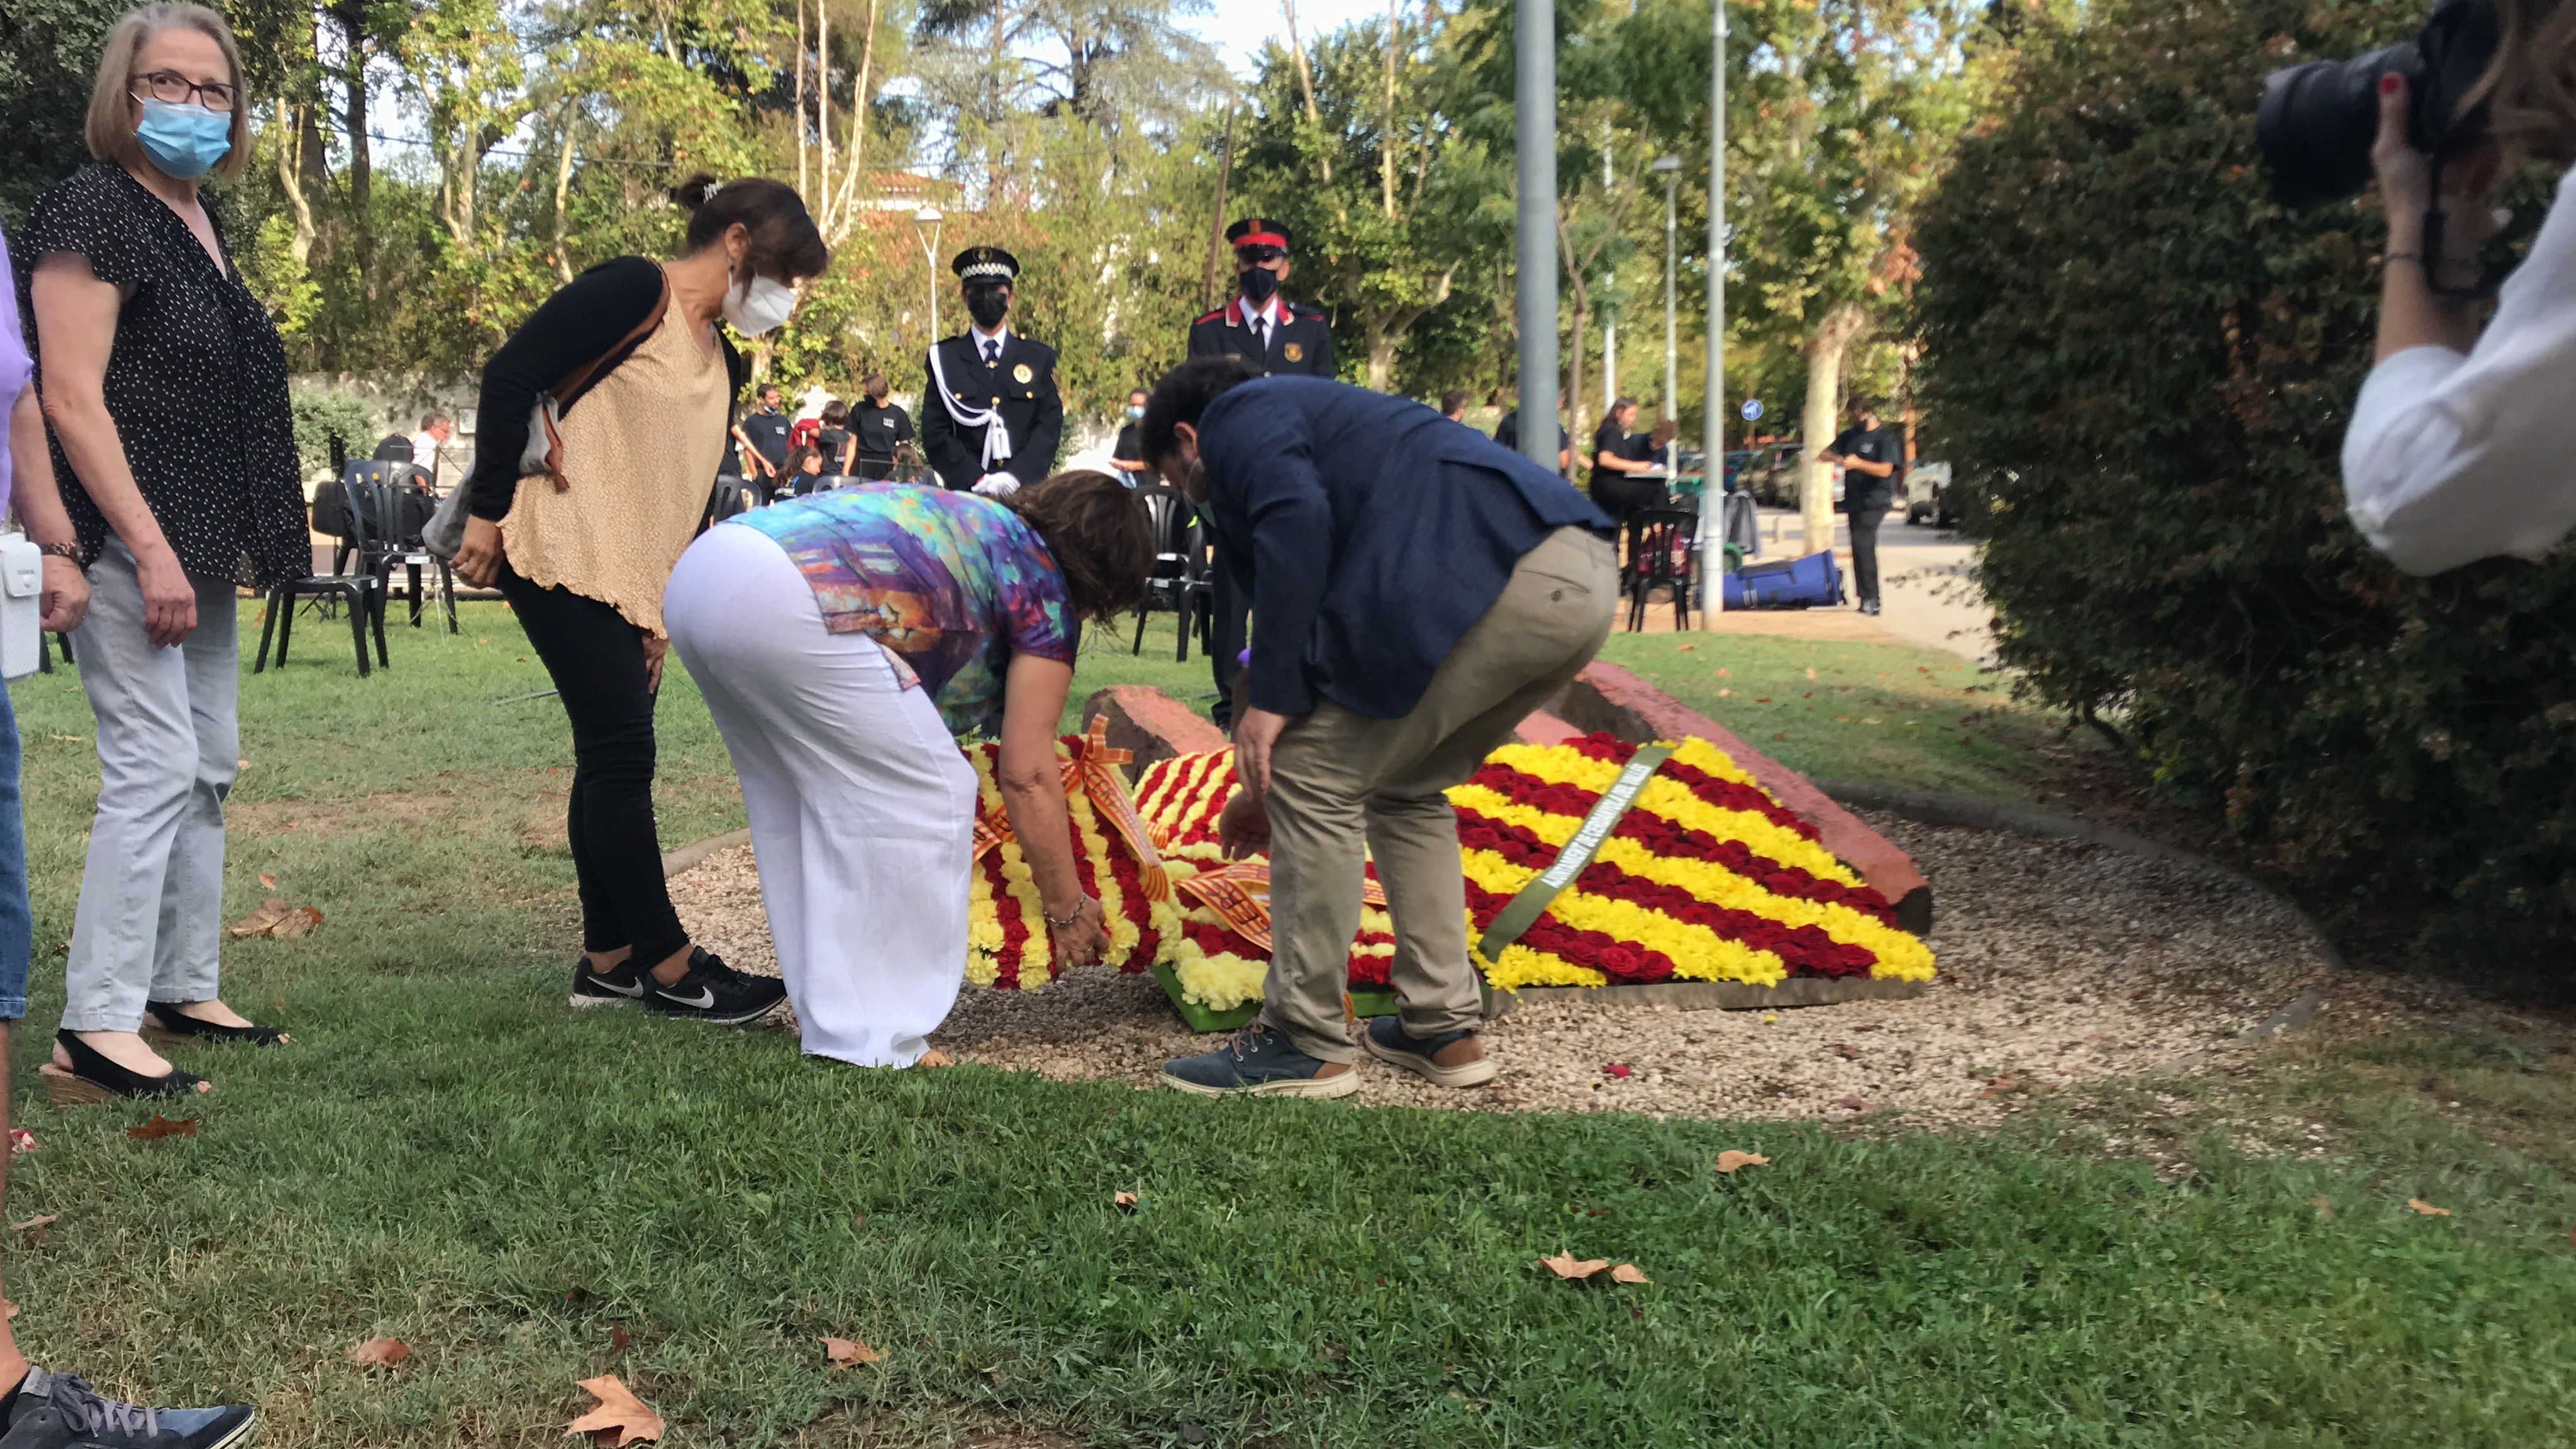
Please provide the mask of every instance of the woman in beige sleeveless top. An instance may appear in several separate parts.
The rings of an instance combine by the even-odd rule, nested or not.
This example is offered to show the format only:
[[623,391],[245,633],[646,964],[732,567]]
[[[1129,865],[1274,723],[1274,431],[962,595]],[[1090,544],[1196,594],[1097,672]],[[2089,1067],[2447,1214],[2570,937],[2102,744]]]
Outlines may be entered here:
[[[572,726],[576,764],[567,818],[583,913],[584,957],[572,967],[574,1006],[635,1001],[658,1013],[734,1025],[763,1017],[784,997],[777,979],[745,976],[687,939],[665,889],[651,795],[655,763],[653,708],[667,641],[661,609],[666,580],[705,516],[745,368],[716,322],[753,337],[785,321],[800,282],[823,271],[830,254],[794,189],[773,180],[694,178],[672,194],[690,213],[684,257],[666,264],[631,256],[594,266],[550,298],[493,357],[483,375],[476,469],[467,483],[470,520],[454,567],[470,584],[500,587],[552,677]],[[538,395],[556,400],[555,472],[518,476]]]

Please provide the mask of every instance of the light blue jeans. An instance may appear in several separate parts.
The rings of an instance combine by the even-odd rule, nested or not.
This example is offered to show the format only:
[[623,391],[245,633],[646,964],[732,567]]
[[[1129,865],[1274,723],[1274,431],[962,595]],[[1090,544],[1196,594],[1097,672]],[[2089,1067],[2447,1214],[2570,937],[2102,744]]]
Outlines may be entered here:
[[32,947],[32,924],[22,812],[21,749],[13,708],[4,688],[0,690],[0,1023],[16,1022],[24,1017]]
[[196,579],[199,621],[187,640],[177,648],[155,648],[144,633],[144,603],[132,554],[113,537],[89,572],[92,594],[88,615],[73,635],[81,677],[95,714],[101,786],[67,963],[65,1030],[135,1032],[148,1002],[184,1003],[218,996],[225,800],[238,771],[238,638],[235,590],[227,581]]

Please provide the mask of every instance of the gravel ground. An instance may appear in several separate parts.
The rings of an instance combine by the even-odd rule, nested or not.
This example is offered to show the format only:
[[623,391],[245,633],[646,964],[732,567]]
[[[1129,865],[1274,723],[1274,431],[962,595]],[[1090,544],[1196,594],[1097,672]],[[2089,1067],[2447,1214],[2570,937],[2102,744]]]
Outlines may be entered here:
[[[1624,1111],[1719,1118],[1851,1118],[1893,1109],[1920,1126],[1984,1125],[2032,1101],[2034,1094],[2094,1080],[2168,1077],[2224,1069],[2262,1048],[2237,1036],[2305,992],[2319,993],[2319,1024],[2360,1026],[2398,1017],[2448,1016],[2462,1004],[2443,989],[2334,969],[2316,950],[2290,908],[2225,876],[2081,844],[1871,817],[1871,825],[1912,855],[1934,884],[1940,978],[1923,998],[1776,1011],[1693,1011],[1533,1001],[1490,1025],[1488,1044],[1505,1069],[1492,1087],[1452,1093],[1366,1059],[1358,1101],[1473,1110]],[[1163,1060],[1221,1042],[1186,1031],[1151,978],[1087,970],[1033,993],[968,990],[934,1042],[961,1060],[1067,1079],[1113,1079],[1148,1086]],[[716,854],[672,883],[675,903],[696,937],[743,969],[776,972],[748,846]]]

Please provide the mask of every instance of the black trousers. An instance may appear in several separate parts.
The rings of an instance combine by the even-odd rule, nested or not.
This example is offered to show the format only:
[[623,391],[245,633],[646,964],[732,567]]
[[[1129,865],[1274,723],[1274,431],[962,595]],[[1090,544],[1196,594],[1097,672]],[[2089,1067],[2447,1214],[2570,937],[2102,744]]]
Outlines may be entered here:
[[1857,599],[1862,604],[1877,603],[1881,597],[1878,552],[1878,535],[1887,513],[1883,503],[1880,507],[1849,513],[1848,518],[1852,542],[1854,586]]
[[503,563],[500,588],[556,685],[573,731],[575,767],[568,806],[567,829],[582,905],[584,950],[599,953],[630,946],[639,965],[654,966],[689,943],[670,900],[662,867],[652,797],[656,766],[655,695],[649,684],[641,631],[607,604],[555,587],[539,587]]
[[1230,729],[1237,676],[1241,668],[1238,658],[1248,641],[1249,598],[1235,585],[1220,553],[1212,559],[1210,600],[1212,609],[1210,657],[1214,683],[1219,696],[1211,710],[1212,719],[1222,729]]

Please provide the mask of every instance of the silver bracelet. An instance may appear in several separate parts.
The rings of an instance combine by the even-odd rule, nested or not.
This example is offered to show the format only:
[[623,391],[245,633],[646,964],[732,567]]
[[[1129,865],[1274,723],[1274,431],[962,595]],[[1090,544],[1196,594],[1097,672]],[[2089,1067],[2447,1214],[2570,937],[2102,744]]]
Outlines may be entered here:
[[1046,914],[1042,905],[1041,913],[1049,929],[1060,929],[1071,926],[1079,920],[1084,908],[1092,903],[1092,898],[1085,894],[1071,913],[1061,918]]

